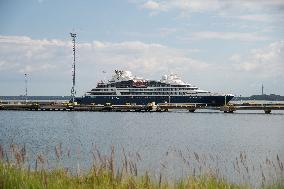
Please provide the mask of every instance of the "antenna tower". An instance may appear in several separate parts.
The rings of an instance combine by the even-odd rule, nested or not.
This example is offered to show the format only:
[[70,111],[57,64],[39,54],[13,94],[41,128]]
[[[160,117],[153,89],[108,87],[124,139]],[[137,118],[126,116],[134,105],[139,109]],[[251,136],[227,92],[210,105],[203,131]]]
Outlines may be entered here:
[[72,83],[73,81],[72,85],[73,84],[71,89],[71,93],[72,103],[74,103],[75,99],[75,93],[76,95],[75,86],[75,72],[76,74],[75,69],[75,43],[76,33],[70,33],[72,39],[73,45],[73,58],[72,73]]

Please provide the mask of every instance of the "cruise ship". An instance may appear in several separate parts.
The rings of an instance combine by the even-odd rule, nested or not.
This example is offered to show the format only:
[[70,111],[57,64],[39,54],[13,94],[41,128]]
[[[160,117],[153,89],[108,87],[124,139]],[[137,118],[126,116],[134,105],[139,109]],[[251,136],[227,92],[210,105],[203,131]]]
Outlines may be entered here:
[[111,79],[107,81],[102,81],[98,82],[97,86],[86,93],[84,96],[75,98],[75,101],[79,104],[96,104],[106,105],[104,104],[119,105],[133,104],[140,105],[146,105],[150,103],[160,104],[161,103],[184,103],[205,104],[208,106],[221,106],[230,101],[234,96],[230,94],[224,94],[212,93],[208,91],[199,89],[199,88],[183,81],[181,79],[177,74],[163,75],[161,80],[147,80],[140,77],[133,76],[130,71],[119,70],[115,70],[115,72]]

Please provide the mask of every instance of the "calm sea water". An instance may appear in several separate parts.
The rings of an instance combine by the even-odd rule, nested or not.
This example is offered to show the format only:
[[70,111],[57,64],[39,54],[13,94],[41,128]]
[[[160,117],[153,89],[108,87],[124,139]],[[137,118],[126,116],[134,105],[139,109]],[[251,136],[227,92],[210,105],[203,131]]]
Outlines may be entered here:
[[[54,147],[61,143],[64,155],[62,162],[65,166],[75,167],[79,164],[82,169],[87,168],[92,161],[92,149],[97,146],[103,154],[110,152],[110,147],[114,145],[117,156],[122,153],[122,147],[132,158],[139,153],[142,160],[138,162],[139,169],[148,170],[154,174],[162,172],[170,177],[177,177],[209,170],[211,168],[219,169],[220,174],[233,181],[251,182],[255,183],[260,182],[262,171],[268,176],[270,168],[267,164],[267,158],[277,163],[277,153],[282,162],[284,158],[284,112],[273,112],[269,116],[262,112],[246,113],[242,112],[231,114],[226,114],[219,112],[199,112],[191,113],[187,112],[141,113],[127,112],[123,113],[115,112],[46,112],[24,111],[0,111],[0,144],[8,150],[10,143],[25,145],[30,159],[43,152],[49,160],[50,167],[55,162]],[[246,163],[249,167],[249,172],[240,166],[240,172],[236,167],[236,158],[240,159],[241,153],[246,155]],[[67,150],[72,155],[67,159]],[[195,159],[197,153],[199,160]]]

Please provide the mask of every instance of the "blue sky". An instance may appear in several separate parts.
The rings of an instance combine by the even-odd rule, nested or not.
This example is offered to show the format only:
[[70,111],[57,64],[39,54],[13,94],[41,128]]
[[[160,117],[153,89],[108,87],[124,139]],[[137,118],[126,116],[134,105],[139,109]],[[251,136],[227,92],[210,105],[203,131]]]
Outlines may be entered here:
[[[182,76],[183,80],[198,86],[203,89],[215,92],[225,92],[244,96],[260,93],[263,82],[266,94],[274,93],[284,95],[284,87],[283,83],[284,75],[284,0],[237,0],[231,1],[217,0],[99,0],[66,1],[62,0],[0,0],[0,95],[17,95],[24,94],[24,73],[29,73],[29,95],[68,95],[72,84],[71,80],[72,50],[69,32],[73,31],[77,33],[77,94],[82,95],[88,90],[95,86],[100,79],[111,77],[113,69],[128,69],[135,75],[150,79],[160,79],[161,75],[174,72]],[[103,74],[104,69],[107,73]]]

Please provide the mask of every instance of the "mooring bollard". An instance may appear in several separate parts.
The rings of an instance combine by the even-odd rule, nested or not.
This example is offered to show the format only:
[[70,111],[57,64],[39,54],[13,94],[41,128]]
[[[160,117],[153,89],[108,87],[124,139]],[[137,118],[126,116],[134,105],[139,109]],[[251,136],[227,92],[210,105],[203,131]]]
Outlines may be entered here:
[[220,109],[220,111],[223,111],[225,113],[235,113],[233,112],[237,109],[233,106],[231,105],[227,106],[229,105],[224,105],[226,106],[221,106]]

